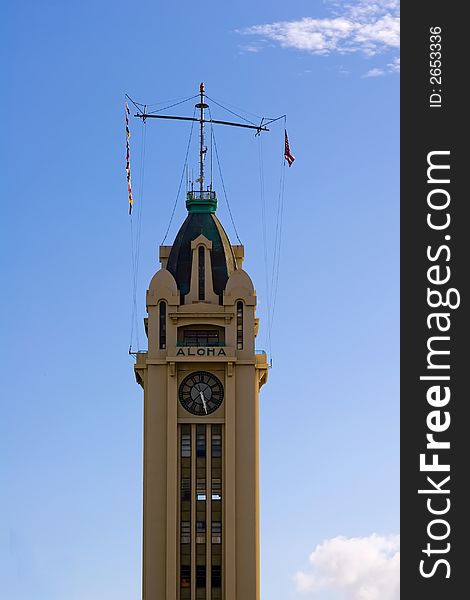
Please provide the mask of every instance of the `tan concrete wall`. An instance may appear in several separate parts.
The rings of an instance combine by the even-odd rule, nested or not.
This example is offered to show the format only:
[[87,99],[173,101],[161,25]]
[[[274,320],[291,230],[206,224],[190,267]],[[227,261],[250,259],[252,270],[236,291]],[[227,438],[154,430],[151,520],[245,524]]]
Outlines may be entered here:
[[256,372],[254,366],[248,365],[237,365],[236,370],[236,486],[236,558],[237,600],[259,600],[259,538],[258,473],[258,395],[255,383]]
[[143,600],[152,600],[166,597],[166,540],[167,518],[166,509],[167,505],[166,490],[167,460],[167,408],[166,399],[167,377],[167,365],[149,365],[144,400],[144,487],[143,528]]

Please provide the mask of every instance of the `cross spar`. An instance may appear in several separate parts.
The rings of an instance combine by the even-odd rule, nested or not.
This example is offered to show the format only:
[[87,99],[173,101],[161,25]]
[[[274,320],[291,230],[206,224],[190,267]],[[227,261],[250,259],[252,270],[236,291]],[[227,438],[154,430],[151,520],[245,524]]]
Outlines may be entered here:
[[[200,96],[200,100],[195,106],[200,112],[199,118],[193,117],[189,117],[169,115],[161,115],[149,114],[145,112],[145,107],[143,113],[137,113],[133,116],[140,118],[144,121],[149,118],[168,119],[175,120],[194,121],[200,123],[200,147],[199,151],[200,157],[199,164],[200,162],[199,176],[198,180],[200,185],[201,196],[204,191],[204,160],[207,149],[204,142],[204,124],[208,123],[225,125],[250,129],[254,129],[258,134],[262,131],[270,131],[265,125],[260,124],[259,126],[227,121],[211,119],[206,119],[204,111],[210,107],[205,101],[205,87],[203,82],[201,82],[199,92]],[[270,120],[271,122],[278,119]]]

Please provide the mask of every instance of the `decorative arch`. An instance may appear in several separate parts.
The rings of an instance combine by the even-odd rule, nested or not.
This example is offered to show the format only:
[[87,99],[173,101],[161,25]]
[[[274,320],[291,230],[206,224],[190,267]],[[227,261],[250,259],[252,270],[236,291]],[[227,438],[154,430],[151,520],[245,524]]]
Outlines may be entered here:
[[229,278],[225,289],[224,298],[224,304],[233,306],[238,299],[242,299],[246,306],[256,306],[256,295],[252,281],[248,274],[243,269],[238,269],[232,273]]
[[179,296],[176,282],[172,274],[167,269],[162,268],[154,275],[149,285],[147,293],[147,306],[156,306],[160,300],[166,300],[167,304],[172,305],[178,304],[179,300]]

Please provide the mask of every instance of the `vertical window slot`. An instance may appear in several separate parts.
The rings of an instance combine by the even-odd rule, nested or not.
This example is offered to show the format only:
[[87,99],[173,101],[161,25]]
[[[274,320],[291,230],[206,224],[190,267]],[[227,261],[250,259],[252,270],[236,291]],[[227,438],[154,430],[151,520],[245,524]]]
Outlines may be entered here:
[[243,337],[244,333],[243,328],[243,302],[239,301],[237,302],[236,313],[237,339],[237,349],[239,350],[243,349]]
[[182,425],[180,429],[180,454],[179,458],[180,466],[180,571],[180,600],[191,600],[191,425]]
[[199,292],[198,297],[200,301],[205,299],[205,250],[203,246],[199,246],[198,251],[198,274]]
[[159,305],[159,349],[166,349],[166,302],[161,301]]

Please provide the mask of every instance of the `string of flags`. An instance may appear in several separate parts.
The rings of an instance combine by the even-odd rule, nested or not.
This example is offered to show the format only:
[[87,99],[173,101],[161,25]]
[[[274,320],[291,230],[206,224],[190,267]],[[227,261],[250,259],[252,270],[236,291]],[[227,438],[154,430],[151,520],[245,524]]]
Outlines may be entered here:
[[130,112],[127,101],[125,104],[126,131],[126,171],[128,191],[129,215],[131,215],[132,211],[133,204],[132,187],[131,182],[130,159],[130,148],[129,141],[130,137],[129,122],[129,116]]
[[285,130],[285,140],[284,157],[290,167],[296,158],[291,154],[288,137],[286,128]]

